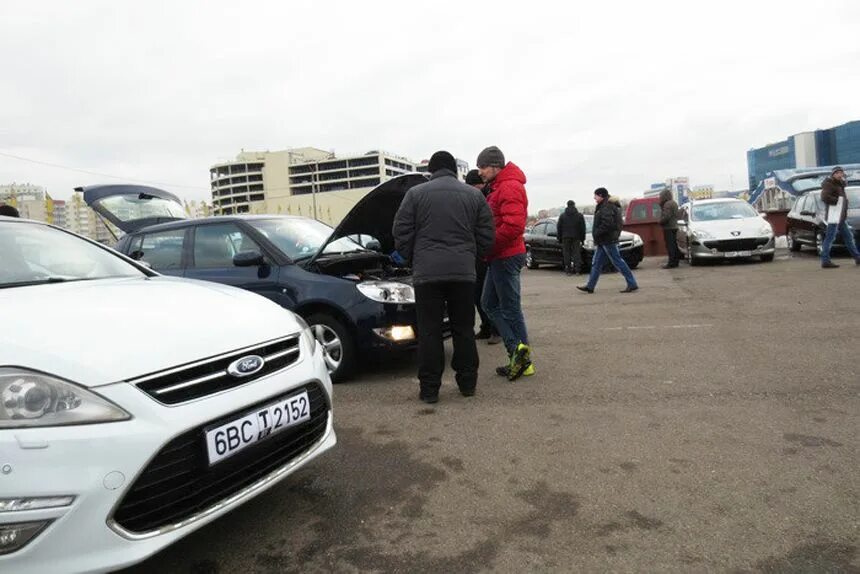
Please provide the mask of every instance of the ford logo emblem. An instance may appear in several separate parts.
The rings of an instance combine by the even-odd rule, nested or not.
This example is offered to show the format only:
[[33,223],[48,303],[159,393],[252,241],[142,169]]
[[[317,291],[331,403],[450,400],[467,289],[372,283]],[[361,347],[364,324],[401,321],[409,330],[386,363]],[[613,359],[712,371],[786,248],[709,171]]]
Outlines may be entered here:
[[255,355],[251,355],[240,358],[229,365],[227,369],[228,374],[234,377],[242,378],[250,376],[258,372],[264,367],[265,361],[262,357]]
[[739,231],[732,231],[731,234],[732,236],[736,237],[741,235],[741,232]]

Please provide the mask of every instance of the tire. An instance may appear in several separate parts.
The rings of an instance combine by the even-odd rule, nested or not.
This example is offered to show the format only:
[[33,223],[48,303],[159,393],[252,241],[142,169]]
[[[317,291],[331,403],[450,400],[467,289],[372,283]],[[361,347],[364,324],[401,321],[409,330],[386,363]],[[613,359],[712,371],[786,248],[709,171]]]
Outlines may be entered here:
[[538,269],[539,265],[534,258],[531,249],[527,247],[526,256],[526,265],[528,269]]
[[640,261],[639,261],[633,260],[635,261],[629,261],[627,262],[628,266],[631,270],[633,270],[637,269],[640,263]]
[[795,238],[794,234],[788,233],[786,238],[790,252],[795,252],[795,253],[800,251],[802,246]]
[[761,261],[764,262],[773,262],[774,260],[774,254],[766,254],[761,256]]
[[340,383],[346,381],[355,370],[357,359],[354,339],[351,331],[336,318],[326,313],[316,313],[305,318],[319,345],[323,348],[324,357],[333,383]]

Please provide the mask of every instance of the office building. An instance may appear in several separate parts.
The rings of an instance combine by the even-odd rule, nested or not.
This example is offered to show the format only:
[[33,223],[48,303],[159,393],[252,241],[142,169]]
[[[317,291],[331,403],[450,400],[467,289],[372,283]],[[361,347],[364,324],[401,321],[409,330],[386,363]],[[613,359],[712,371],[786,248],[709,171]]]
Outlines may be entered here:
[[860,163],[860,119],[831,128],[800,133],[789,137],[785,140],[767,145],[763,147],[749,150],[747,154],[749,189],[754,190],[771,172],[779,170]]

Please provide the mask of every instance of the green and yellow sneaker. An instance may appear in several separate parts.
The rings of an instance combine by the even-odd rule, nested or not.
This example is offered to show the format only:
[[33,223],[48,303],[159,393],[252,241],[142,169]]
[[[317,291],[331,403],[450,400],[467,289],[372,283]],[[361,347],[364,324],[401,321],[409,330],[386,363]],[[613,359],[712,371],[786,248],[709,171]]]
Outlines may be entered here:
[[530,366],[532,366],[530,354],[530,347],[524,343],[520,343],[514,353],[512,354],[510,362],[510,371],[508,375],[508,381],[514,381],[521,377]]

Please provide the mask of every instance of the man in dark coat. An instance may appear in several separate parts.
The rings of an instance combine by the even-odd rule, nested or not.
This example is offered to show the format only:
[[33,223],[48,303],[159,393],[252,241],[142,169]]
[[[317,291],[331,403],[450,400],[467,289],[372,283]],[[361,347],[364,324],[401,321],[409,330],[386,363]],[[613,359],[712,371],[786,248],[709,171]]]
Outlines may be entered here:
[[674,200],[670,189],[664,189],[660,194],[660,199],[661,212],[660,223],[663,230],[666,247],[668,255],[668,262],[661,267],[664,269],[670,269],[679,267],[680,253],[677,242],[677,237],[679,210],[678,203]]
[[582,257],[582,245],[586,237],[586,226],[584,217],[576,208],[574,200],[568,200],[566,210],[559,216],[557,226],[558,240],[562,245],[564,271],[569,275],[582,273],[583,264]]
[[[481,319],[481,324],[476,336],[476,340],[487,340],[488,345],[496,345],[501,343],[501,338],[492,320],[484,309],[481,300],[488,267],[487,262],[479,256],[476,260],[476,272],[477,278],[475,296],[475,305]],[[485,198],[489,194],[490,186],[484,183],[480,175],[479,170],[473,169],[467,173],[465,180],[466,184],[473,186],[480,191]]]
[[623,220],[619,203],[617,198],[610,198],[609,192],[604,188],[598,188],[595,192],[594,198],[597,204],[593,222],[593,237],[595,245],[595,250],[591,266],[591,272],[586,286],[578,286],[577,289],[589,293],[593,293],[606,260],[609,259],[613,265],[625,278],[627,286],[621,293],[630,293],[638,290],[638,286],[628,265],[621,256],[618,244],[623,225]]
[[[841,234],[846,247],[854,258],[856,265],[860,265],[860,253],[855,243],[852,230],[846,222],[847,214],[849,208],[847,195],[845,191],[846,183],[846,176],[842,167],[833,167],[830,177],[825,179],[822,184],[821,199],[827,206],[825,217],[827,228],[821,252],[821,268],[838,268],[839,266],[831,261],[831,249],[837,233]],[[836,214],[835,210],[840,210]]]
[[444,366],[443,321],[447,310],[453,337],[454,352],[452,362],[460,392],[465,396],[474,396],[476,387],[479,363],[474,331],[475,312],[474,299],[476,276],[475,260],[488,254],[493,247],[495,238],[493,217],[487,202],[480,191],[457,180],[457,162],[449,152],[439,151],[432,155],[428,167],[432,175],[430,181],[413,187],[407,192],[395,217],[393,229],[396,250],[412,265],[416,304],[418,339],[420,400],[429,403],[437,403]]

